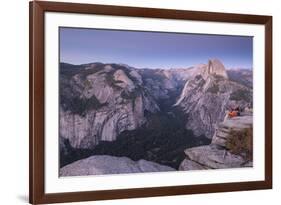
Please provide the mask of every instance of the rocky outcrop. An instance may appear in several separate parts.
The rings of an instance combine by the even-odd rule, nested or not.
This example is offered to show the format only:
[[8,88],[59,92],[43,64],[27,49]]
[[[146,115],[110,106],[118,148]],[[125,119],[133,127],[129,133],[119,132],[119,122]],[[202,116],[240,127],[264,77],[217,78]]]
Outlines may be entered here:
[[177,101],[174,105],[183,111],[186,115],[187,120],[186,127],[188,129],[192,129],[196,136],[204,135],[210,139],[214,134],[216,125],[223,120],[227,109],[238,106],[243,108],[252,103],[252,91],[250,88],[236,82],[229,80],[225,68],[219,60],[210,60],[207,65],[202,64],[193,68],[192,76],[186,83]]
[[103,155],[99,155],[95,156],[92,156],[88,158],[76,161],[71,164],[67,165],[60,169],[60,176],[78,176],[93,175],[116,174],[134,173],[151,172],[172,171],[176,171],[173,168],[148,161],[144,160],[134,161],[126,157],[118,157]]
[[218,145],[222,147],[225,147],[227,138],[229,135],[231,131],[237,131],[242,130],[246,128],[250,128],[253,124],[253,117],[251,113],[244,113],[244,116],[238,116],[230,119],[226,119],[224,122],[220,123],[216,129],[215,133],[212,139],[212,144]]
[[183,161],[179,167],[179,170],[191,170],[214,169],[229,168],[248,167],[252,167],[252,161],[245,158],[241,155],[231,153],[231,151],[227,149],[226,144],[226,139],[230,136],[230,132],[234,130],[237,131],[252,127],[253,121],[252,115],[245,115],[245,116],[230,118],[232,119],[227,119],[223,122],[219,124],[213,137],[212,142],[210,145],[196,147],[190,148],[185,150],[186,159]]

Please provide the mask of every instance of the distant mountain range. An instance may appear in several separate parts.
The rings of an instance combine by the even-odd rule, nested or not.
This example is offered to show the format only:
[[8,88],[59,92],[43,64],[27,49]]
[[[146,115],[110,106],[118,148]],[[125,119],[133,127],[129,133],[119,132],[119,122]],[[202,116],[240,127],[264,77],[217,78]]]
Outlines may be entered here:
[[185,156],[183,150],[189,147],[197,146],[210,143],[215,131],[216,126],[223,120],[227,109],[238,106],[242,108],[252,106],[252,69],[243,69],[227,70],[219,59],[211,59],[205,64],[200,64],[189,68],[171,69],[139,69],[123,64],[112,64],[94,63],[79,65],[60,63],[60,100],[59,104],[60,110],[59,132],[60,136],[60,157],[61,167],[76,160],[92,155],[103,155],[125,156],[135,160],[144,159],[177,168]]

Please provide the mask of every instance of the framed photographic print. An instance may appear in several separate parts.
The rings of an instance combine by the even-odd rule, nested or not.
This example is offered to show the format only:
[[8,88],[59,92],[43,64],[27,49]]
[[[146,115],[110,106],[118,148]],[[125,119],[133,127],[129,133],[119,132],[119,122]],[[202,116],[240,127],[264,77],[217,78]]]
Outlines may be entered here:
[[30,5],[30,202],[34,204],[158,196],[263,189],[270,189],[272,185],[272,16],[248,15],[161,9],[34,1]]

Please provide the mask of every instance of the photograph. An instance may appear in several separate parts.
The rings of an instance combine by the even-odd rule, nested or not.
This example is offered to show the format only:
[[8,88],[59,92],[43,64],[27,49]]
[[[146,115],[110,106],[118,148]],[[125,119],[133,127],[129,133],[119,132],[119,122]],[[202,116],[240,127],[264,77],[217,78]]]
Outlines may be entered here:
[[185,195],[272,189],[273,181],[273,131],[272,92],[273,52],[273,18],[272,13],[248,11],[236,13],[242,9],[224,10],[204,7],[194,10],[189,6],[161,5],[157,6],[121,5],[69,2],[29,1],[29,72],[25,72],[29,78],[29,144],[29,203],[34,204],[60,203]]
[[59,27],[59,154],[59,177],[116,174],[124,174],[154,172],[187,171],[194,171],[220,169],[249,168],[253,167],[253,36],[220,35],[192,33],[122,30],[67,27]]

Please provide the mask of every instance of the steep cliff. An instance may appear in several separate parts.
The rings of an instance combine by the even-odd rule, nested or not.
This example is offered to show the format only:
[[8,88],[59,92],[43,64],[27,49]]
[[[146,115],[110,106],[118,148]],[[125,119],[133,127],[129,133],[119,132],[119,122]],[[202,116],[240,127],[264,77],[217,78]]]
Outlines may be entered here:
[[214,60],[210,60],[207,65],[200,65],[195,67],[192,77],[187,81],[183,89],[179,98],[174,106],[182,110],[186,115],[187,120],[186,127],[187,129],[191,129],[197,135],[204,135],[209,138],[212,138],[215,130],[215,126],[224,119],[225,113],[227,109],[238,106],[242,108],[252,103],[252,91],[250,88],[236,82],[229,80],[227,73],[222,63],[218,59]]
[[116,64],[104,64],[97,63],[93,64],[82,65],[78,68],[74,68],[69,72],[72,67],[66,64],[61,64],[60,73],[60,136],[65,139],[69,140],[71,146],[77,148],[92,148],[101,141],[111,141],[115,140],[118,134],[125,130],[133,130],[139,127],[146,121],[145,114],[146,111],[152,113],[157,112],[159,108],[154,99],[149,95],[147,91],[142,85],[142,79],[136,70]]
[[248,167],[252,167],[252,131],[253,119],[251,114],[238,117],[227,119],[223,122],[219,123],[210,145],[208,145],[190,148],[185,150],[186,157],[179,166],[179,170],[195,170],[210,169],[229,168]]
[[114,141],[119,134],[125,130],[135,130],[144,124],[147,120],[146,113],[155,113],[172,105],[181,91],[184,84],[191,75],[189,69],[171,69],[167,70],[159,69],[136,69],[127,65],[121,64],[109,64],[95,63],[79,65],[74,65],[63,63],[60,64],[60,135],[63,139],[62,141],[68,140],[71,146],[75,148],[92,148],[101,141]]

